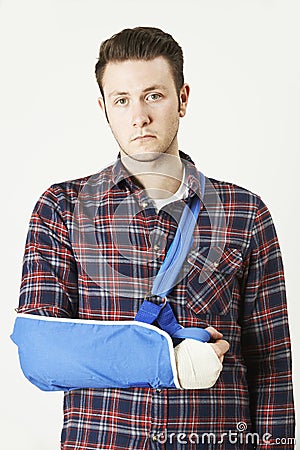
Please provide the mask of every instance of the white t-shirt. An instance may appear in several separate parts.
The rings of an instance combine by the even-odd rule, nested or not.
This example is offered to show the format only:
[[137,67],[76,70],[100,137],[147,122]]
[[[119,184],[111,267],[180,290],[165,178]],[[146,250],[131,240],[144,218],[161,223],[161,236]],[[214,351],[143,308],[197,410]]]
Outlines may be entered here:
[[185,178],[186,178],[186,174],[185,167],[183,167],[183,174],[181,183],[177,191],[172,195],[170,197],[164,198],[158,199],[160,198],[152,198],[152,200],[157,210],[158,211],[164,207],[166,205],[172,202],[186,197],[188,192],[188,187]]

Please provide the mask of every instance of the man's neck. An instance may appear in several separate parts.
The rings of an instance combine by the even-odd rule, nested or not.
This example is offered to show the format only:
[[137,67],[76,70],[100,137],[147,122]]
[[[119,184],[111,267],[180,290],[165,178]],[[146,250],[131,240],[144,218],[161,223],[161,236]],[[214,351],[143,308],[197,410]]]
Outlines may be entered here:
[[148,196],[152,198],[167,198],[174,194],[178,189],[181,183],[183,175],[183,165],[179,155],[162,154],[155,154],[156,157],[154,157],[147,161],[140,161],[132,158],[121,152],[121,160],[126,169],[132,176],[137,184],[146,190]]

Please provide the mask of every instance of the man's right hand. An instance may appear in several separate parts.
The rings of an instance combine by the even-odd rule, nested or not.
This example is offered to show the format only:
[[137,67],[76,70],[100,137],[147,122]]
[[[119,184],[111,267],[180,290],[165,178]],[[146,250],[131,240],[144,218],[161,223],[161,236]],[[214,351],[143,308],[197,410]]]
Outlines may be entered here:
[[227,340],[222,339],[223,336],[222,333],[218,332],[214,327],[210,326],[205,329],[210,333],[211,337],[211,338],[215,340],[215,342],[211,343],[210,344],[214,350],[221,362],[223,362],[224,356],[225,354],[229,349],[230,346]]

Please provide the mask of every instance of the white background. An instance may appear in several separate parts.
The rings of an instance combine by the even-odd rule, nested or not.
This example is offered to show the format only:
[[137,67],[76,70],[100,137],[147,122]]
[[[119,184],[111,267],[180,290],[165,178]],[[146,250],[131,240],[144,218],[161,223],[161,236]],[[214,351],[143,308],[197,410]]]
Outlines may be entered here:
[[299,388],[295,380],[299,375],[299,276],[299,193],[298,174],[300,85],[299,80],[300,7],[297,1],[282,0],[172,1],[153,0],[144,3],[140,1],[52,0],[1,0],[0,6],[0,138],[2,178],[1,239],[1,376],[1,448],[29,450],[58,450],[62,420],[62,393],[42,393],[22,376],[18,363],[16,348],[9,338],[15,317],[21,273],[21,265],[29,218],[34,205],[41,193],[53,183],[95,173],[116,158],[117,148],[97,104],[98,88],[93,74],[100,42],[126,27],[141,26],[157,26],[172,34],[183,48],[185,56],[185,77],[192,87],[188,115],[182,121],[179,139],[180,148],[191,155],[200,169],[208,176],[237,183],[259,194],[268,206],[275,222],[283,254],[286,275],[291,332],[293,344],[295,392],[299,400]]

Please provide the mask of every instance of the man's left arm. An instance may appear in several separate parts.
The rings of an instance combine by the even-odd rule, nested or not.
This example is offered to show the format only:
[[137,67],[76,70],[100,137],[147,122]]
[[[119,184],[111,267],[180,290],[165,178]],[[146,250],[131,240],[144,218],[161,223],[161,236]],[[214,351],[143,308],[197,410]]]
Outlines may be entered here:
[[251,413],[254,432],[258,433],[260,441],[258,449],[276,448],[277,449],[294,449],[294,429],[295,425],[293,397],[291,349],[288,320],[284,274],[281,254],[275,228],[270,214],[264,203],[260,201],[253,227],[250,246],[248,270],[244,282],[243,292],[244,296],[244,309],[242,321],[242,350],[247,369]]

